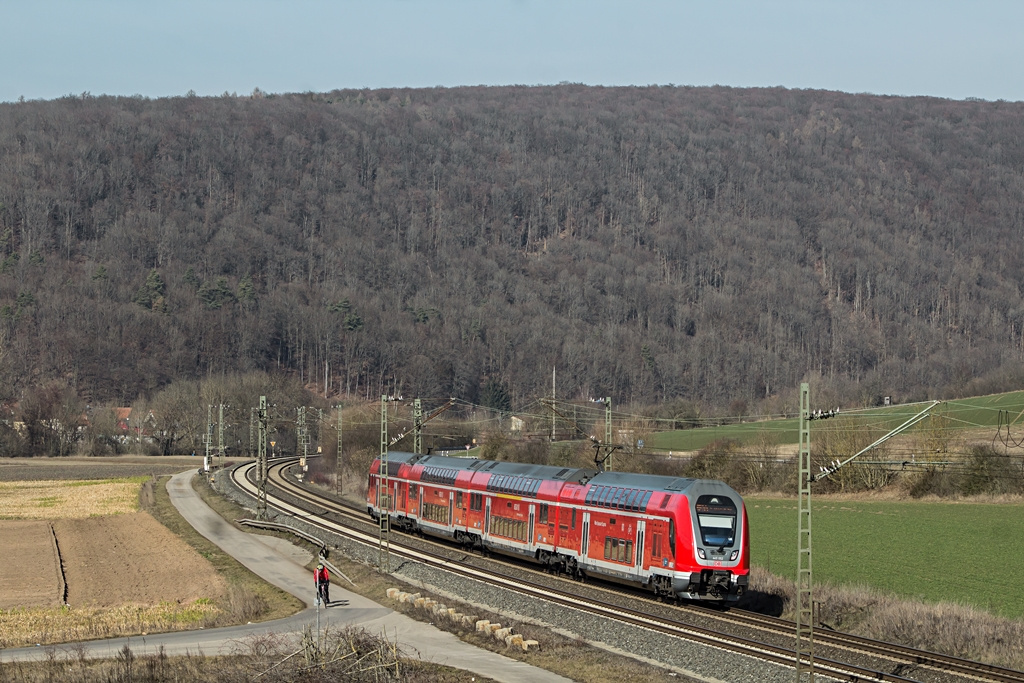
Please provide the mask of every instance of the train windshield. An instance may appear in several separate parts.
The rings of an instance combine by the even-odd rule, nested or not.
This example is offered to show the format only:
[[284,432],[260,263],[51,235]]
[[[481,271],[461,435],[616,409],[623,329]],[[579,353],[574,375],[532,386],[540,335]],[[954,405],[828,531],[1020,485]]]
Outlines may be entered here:
[[718,495],[705,495],[699,497],[695,505],[702,541],[705,546],[726,547],[732,547],[735,543],[737,508],[730,498]]

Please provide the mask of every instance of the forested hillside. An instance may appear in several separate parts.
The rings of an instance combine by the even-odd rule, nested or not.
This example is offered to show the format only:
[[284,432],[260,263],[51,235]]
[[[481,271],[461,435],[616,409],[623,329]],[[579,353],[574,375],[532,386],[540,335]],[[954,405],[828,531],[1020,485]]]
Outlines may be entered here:
[[869,402],[884,394],[903,400],[1018,384],[1024,348],[1024,103],[881,97],[817,91],[669,87],[609,88],[566,86],[354,91],[279,96],[149,99],[81,96],[0,105],[0,391],[14,401],[28,388],[57,381],[88,401],[126,403],[182,379],[255,370],[292,372],[319,395],[400,393],[515,404],[549,393],[553,366],[562,397],[613,396],[618,404],[676,399],[749,409],[809,378],[838,402]]

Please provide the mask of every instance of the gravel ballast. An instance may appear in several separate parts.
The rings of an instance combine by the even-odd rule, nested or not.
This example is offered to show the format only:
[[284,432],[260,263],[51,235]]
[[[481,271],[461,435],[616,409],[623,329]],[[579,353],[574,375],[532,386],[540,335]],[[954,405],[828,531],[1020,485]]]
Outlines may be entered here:
[[[515,621],[546,627],[564,636],[580,639],[597,647],[671,669],[679,674],[699,680],[744,683],[792,683],[794,669],[658,633],[641,627],[630,625],[465,578],[417,562],[393,560],[392,577],[431,592],[449,601],[457,602],[502,615],[504,625],[514,625]],[[278,513],[271,508],[272,521],[290,525],[322,538],[341,554],[354,561],[373,566],[377,564],[379,553],[378,549],[323,530],[292,516]],[[237,488],[225,470],[216,475],[217,490],[247,509],[255,509],[255,498]],[[536,584],[548,578],[544,573],[512,566],[503,573],[519,575]],[[466,555],[458,549],[452,548],[453,560]],[[816,678],[825,681],[834,680],[817,673]],[[416,538],[402,535],[403,542]]]

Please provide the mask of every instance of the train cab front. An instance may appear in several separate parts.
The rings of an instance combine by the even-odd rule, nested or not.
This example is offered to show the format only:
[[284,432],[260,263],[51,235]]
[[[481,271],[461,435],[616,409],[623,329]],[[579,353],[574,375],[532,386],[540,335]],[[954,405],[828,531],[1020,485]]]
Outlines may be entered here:
[[746,515],[739,495],[726,485],[716,482],[723,491],[703,492],[691,499],[694,562],[687,580],[684,575],[680,582],[680,596],[692,599],[734,602],[747,591],[749,571],[748,536]]

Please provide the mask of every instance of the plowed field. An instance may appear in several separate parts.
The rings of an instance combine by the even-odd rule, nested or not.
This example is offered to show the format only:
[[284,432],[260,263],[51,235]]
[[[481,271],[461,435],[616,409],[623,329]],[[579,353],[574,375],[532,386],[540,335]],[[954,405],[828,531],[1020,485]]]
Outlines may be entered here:
[[[188,604],[199,598],[216,599],[226,594],[226,583],[203,557],[146,512],[137,511],[139,481],[84,481],[78,482],[25,480],[1,484],[5,520],[0,520],[0,539],[4,539],[0,559],[0,609],[19,607],[54,607],[63,603],[66,584],[68,604],[74,607],[111,607],[128,604],[155,605],[162,603]],[[40,474],[53,477],[53,467],[26,465]],[[96,465],[83,463],[77,472],[94,474]]]
[[217,599],[226,592],[226,584],[209,563],[183,541],[143,511],[131,514],[72,520],[57,520],[54,525],[64,563],[68,589],[68,605],[105,607],[131,603],[153,605],[162,602],[188,603],[199,598]]
[[0,563],[0,609],[10,609],[16,607],[47,607],[60,605],[63,597],[63,586],[57,552],[50,524],[44,521],[16,521],[0,521],[0,538],[4,538],[3,559]]

